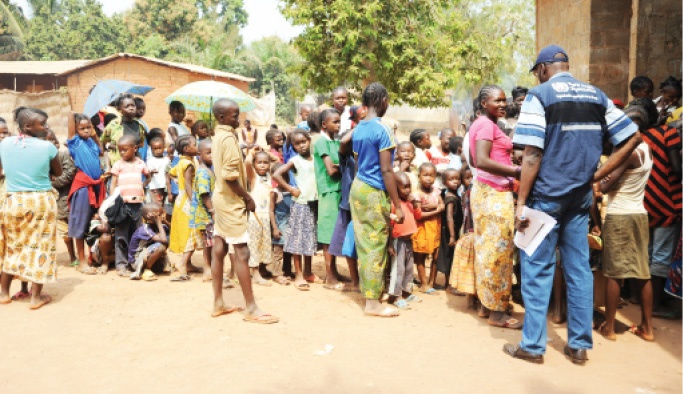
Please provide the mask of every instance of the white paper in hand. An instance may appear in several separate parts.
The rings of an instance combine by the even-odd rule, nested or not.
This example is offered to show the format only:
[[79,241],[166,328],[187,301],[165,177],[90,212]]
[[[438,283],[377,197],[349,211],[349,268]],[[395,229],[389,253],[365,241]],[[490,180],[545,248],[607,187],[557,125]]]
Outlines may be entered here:
[[514,242],[517,247],[523,250],[528,256],[532,256],[538,247],[556,224],[556,220],[550,216],[543,212],[526,207],[524,207],[523,214],[524,218],[529,219],[529,226],[522,232],[519,231],[515,233]]

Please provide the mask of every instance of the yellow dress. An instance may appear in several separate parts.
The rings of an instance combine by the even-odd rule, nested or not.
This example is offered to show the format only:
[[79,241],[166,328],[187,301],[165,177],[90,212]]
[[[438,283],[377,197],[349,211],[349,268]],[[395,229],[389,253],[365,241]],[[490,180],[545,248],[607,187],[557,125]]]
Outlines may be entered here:
[[192,196],[187,196],[185,189],[185,171],[191,166],[197,168],[196,164],[193,158],[185,156],[181,156],[177,165],[170,170],[171,175],[177,177],[177,182],[179,186],[179,193],[175,200],[171,225],[169,248],[172,252],[177,253],[191,252],[197,249],[203,249],[204,245],[201,236],[196,229],[191,229],[189,225],[191,217],[191,208]]

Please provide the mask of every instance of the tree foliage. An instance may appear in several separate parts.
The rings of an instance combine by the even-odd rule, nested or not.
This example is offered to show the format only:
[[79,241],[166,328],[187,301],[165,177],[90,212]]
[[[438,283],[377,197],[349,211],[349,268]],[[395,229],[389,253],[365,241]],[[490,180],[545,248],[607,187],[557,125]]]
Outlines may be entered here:
[[305,31],[293,41],[305,61],[298,68],[304,87],[310,87],[318,92],[329,91],[339,85],[346,85],[359,90],[373,81],[381,81],[392,94],[392,99],[422,107],[444,105],[447,90],[455,84],[462,57],[471,49],[464,34],[464,25],[452,8],[452,1],[436,0],[414,0],[407,2],[403,0],[337,0],[332,2],[325,0],[285,0],[282,12],[293,24],[305,26]]
[[290,123],[295,121],[296,116],[295,99],[292,92],[300,83],[298,75],[289,71],[301,64],[301,59],[293,45],[283,42],[279,37],[271,36],[253,42],[239,53],[231,71],[253,78],[257,81],[251,83],[250,87],[262,95],[273,89],[276,97],[276,116],[278,120]]
[[136,0],[132,9],[125,14],[125,21],[132,36],[139,41],[156,34],[162,37],[169,43],[190,36],[199,41],[208,42],[216,30],[216,25],[226,33],[234,26],[240,27],[246,25],[247,15],[243,8],[243,0]]
[[62,0],[57,8],[52,10],[47,1],[44,6],[35,10],[26,35],[26,51],[23,57],[30,59],[60,60],[65,59],[93,59],[123,51],[129,40],[129,36],[119,16],[109,17],[103,13],[101,4],[95,0]]
[[24,46],[23,38],[24,40],[25,21],[21,8],[9,3],[9,0],[0,0],[0,60],[16,60],[22,55]]

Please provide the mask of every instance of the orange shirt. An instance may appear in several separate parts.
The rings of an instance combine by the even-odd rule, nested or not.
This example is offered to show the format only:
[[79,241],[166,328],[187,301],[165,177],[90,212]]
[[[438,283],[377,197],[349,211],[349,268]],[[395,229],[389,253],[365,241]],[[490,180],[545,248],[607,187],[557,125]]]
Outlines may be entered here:
[[[417,232],[416,218],[418,221],[422,217],[420,208],[414,209],[411,202],[401,200],[401,208],[405,216],[403,223],[399,224],[392,220],[391,222],[392,230],[392,235],[394,238],[407,237]],[[395,214],[395,208],[392,202],[391,212]]]

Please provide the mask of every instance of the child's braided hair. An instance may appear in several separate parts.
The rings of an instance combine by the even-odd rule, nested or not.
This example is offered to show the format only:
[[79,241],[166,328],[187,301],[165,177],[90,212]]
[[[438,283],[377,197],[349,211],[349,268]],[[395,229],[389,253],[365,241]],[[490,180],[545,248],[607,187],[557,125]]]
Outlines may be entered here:
[[362,97],[362,104],[368,108],[372,107],[379,108],[381,104],[383,99],[388,97],[388,91],[381,83],[377,82],[373,82],[367,86],[363,92]]

